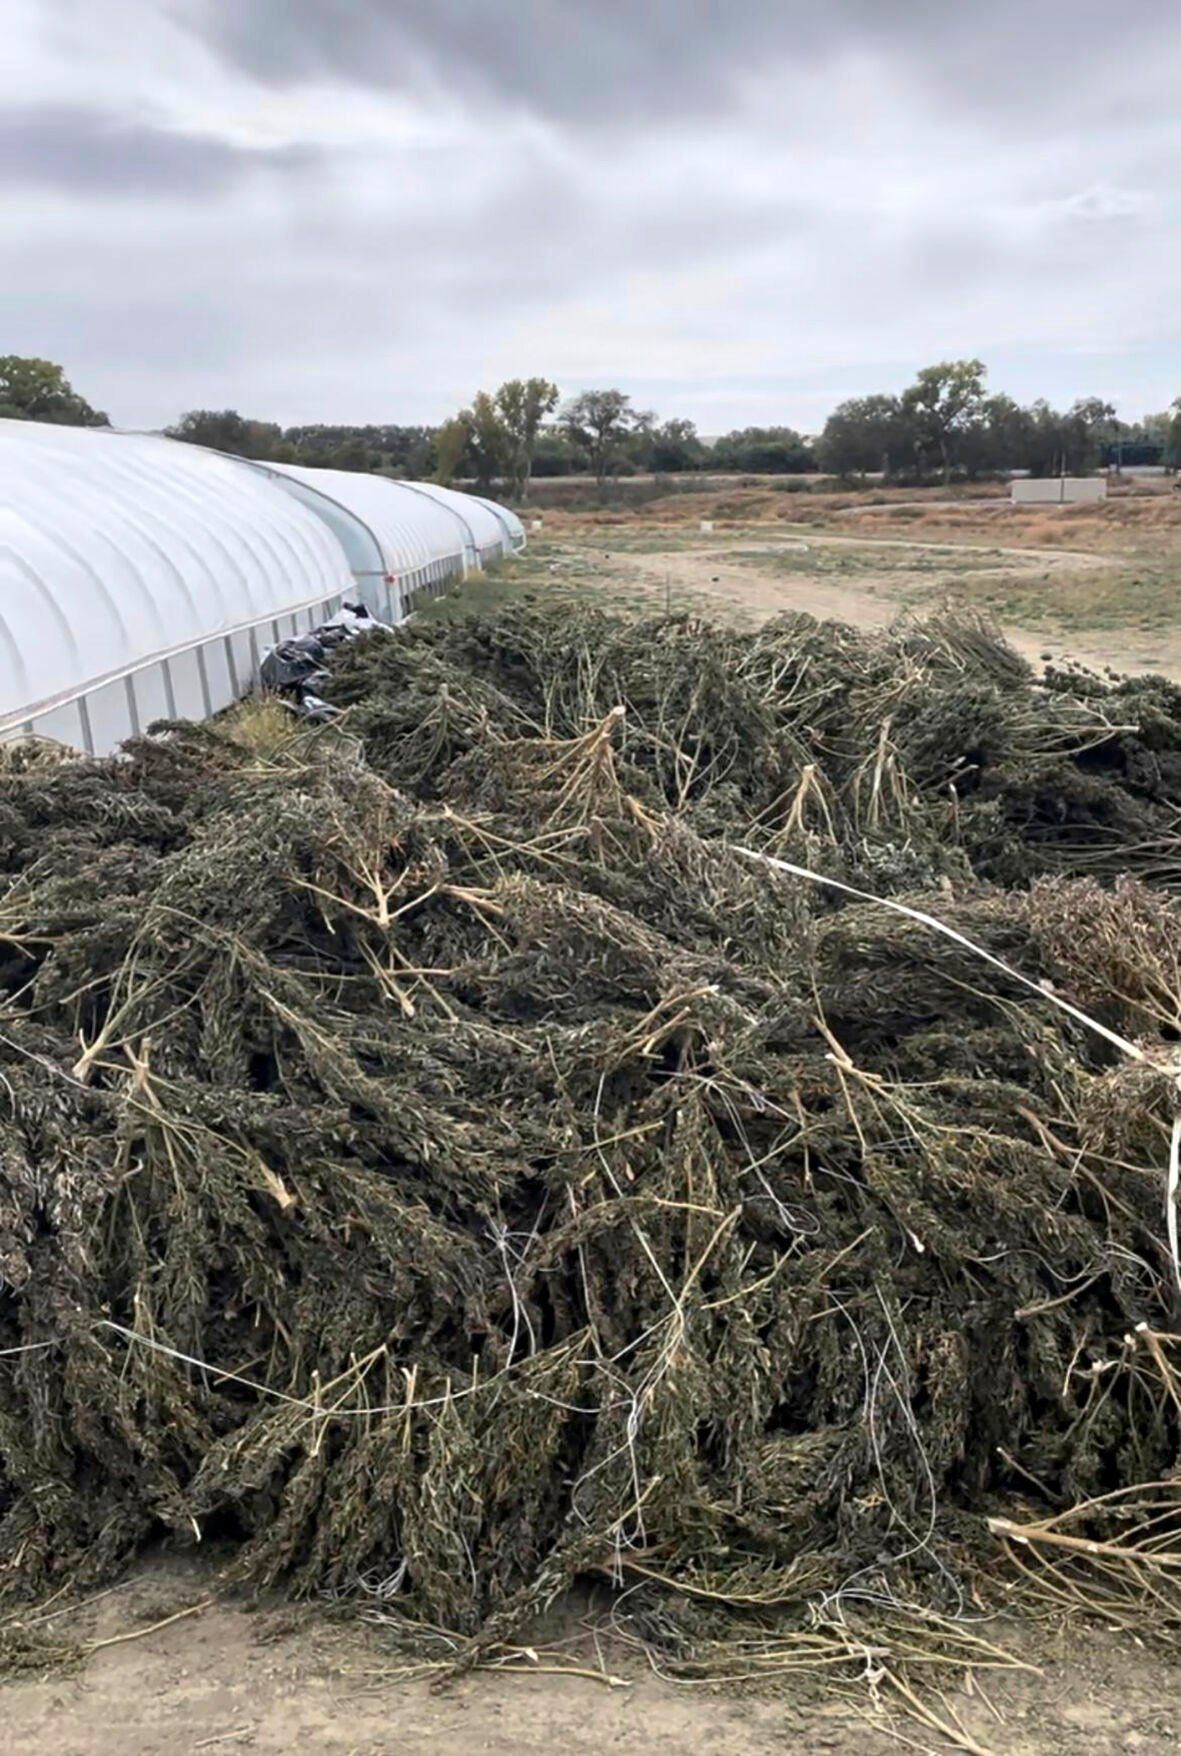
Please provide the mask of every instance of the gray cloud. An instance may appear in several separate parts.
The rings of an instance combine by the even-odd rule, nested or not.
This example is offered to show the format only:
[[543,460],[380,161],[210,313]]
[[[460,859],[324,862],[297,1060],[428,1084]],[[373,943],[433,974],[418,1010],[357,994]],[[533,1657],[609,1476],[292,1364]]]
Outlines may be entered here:
[[386,91],[406,91],[431,80],[443,91],[465,90],[571,124],[611,124],[621,119],[655,128],[682,117],[720,114],[737,108],[751,79],[778,73],[790,102],[793,75],[807,79],[838,57],[867,50],[913,70],[918,80],[967,106],[1035,99],[1034,118],[1013,114],[1013,125],[1023,130],[1037,115],[1071,100],[1071,86],[1088,68],[1097,75],[1112,68],[1112,28],[1118,29],[1120,53],[1176,26],[1175,0],[1143,0],[1114,24],[1108,0],[1029,5],[1028,0],[997,0],[986,10],[939,0],[627,0],[537,0],[525,10],[495,0],[256,0],[231,6],[220,0],[178,0],[183,18],[231,63],[263,81],[286,85],[328,77]]
[[142,122],[128,121],[98,109],[69,104],[21,105],[0,109],[0,182],[8,186],[120,197],[209,197],[223,194],[259,167],[280,171],[304,170],[320,155],[301,145],[260,150],[242,148],[222,139],[168,130]]
[[61,359],[81,391],[127,424],[161,424],[188,406],[230,406],[282,420],[439,419],[485,383],[544,370],[569,390],[615,381],[647,405],[696,417],[707,432],[759,419],[814,425],[840,396],[901,385],[927,359],[977,353],[992,362],[994,384],[1023,397],[1100,393],[1132,398],[1131,415],[1178,394],[1181,202],[1172,170],[1181,151],[1181,19],[1172,0],[1146,0],[1112,26],[1106,0],[993,0],[987,12],[936,0],[530,0],[239,0],[9,0],[29,26],[9,34],[22,58],[18,106],[0,104],[0,175],[7,213],[0,234],[0,335],[6,348]]
[[[457,85],[571,121],[650,113],[657,121],[666,103],[696,111],[722,108],[730,97],[730,79],[749,57],[743,53],[717,55],[720,8],[706,0],[649,0],[641,7],[628,0],[598,0],[592,7],[569,0],[540,0],[525,13],[461,0],[256,0],[253,5],[226,7],[217,0],[184,0],[184,11],[200,34],[234,63],[259,79],[285,84],[327,76],[382,89],[408,89],[431,78],[445,88]],[[781,0],[752,0],[746,18],[752,32],[775,27],[783,11]]]

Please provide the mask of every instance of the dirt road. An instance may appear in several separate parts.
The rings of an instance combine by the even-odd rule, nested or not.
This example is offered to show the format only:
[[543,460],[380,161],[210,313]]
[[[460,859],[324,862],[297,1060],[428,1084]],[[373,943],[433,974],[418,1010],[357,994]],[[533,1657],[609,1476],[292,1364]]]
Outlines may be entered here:
[[[3,1747],[30,1756],[181,1756],[201,1751],[283,1756],[302,1751],[343,1756],[451,1756],[452,1751],[512,1756],[769,1756],[804,1749],[840,1756],[885,1756],[902,1745],[928,1752],[948,1747],[947,1740],[900,1709],[871,1663],[840,1701],[816,1696],[814,1688],[779,1685],[754,1694],[661,1681],[612,1651],[601,1656],[625,1680],[613,1688],[584,1676],[556,1676],[545,1670],[545,1654],[531,1675],[473,1675],[438,1692],[427,1680],[389,1681],[390,1656],[375,1633],[281,1610],[249,1612],[218,1593],[207,1565],[174,1559],[156,1563],[97,1604],[56,1624],[62,1637],[103,1642],[79,1673],[9,1683],[2,1692]],[[1038,1651],[1039,1670],[989,1671],[931,1701],[945,1717],[952,1712],[987,1756],[1172,1756],[1181,1743],[1181,1675],[1171,1662],[1130,1639],[1081,1629]],[[586,1638],[581,1662],[592,1668],[600,1661]],[[580,1662],[578,1649],[568,1647],[565,1663]]]
[[[181,1756],[201,1751],[283,1756],[302,1751],[330,1756],[440,1756],[479,1751],[495,1756],[627,1756],[769,1756],[797,1747],[802,1738],[837,1756],[883,1756],[898,1746],[844,1709],[797,1706],[770,1693],[759,1698],[662,1683],[631,1663],[615,1687],[585,1676],[551,1674],[552,1656],[540,1655],[534,1673],[507,1677],[481,1673],[438,1690],[428,1680],[389,1681],[391,1658],[376,1632],[284,1610],[251,1612],[216,1594],[207,1567],[170,1559],[155,1566],[78,1617],[56,1624],[64,1637],[104,1640],[80,1674],[9,1683],[0,1697],[0,1748],[31,1756]],[[594,1647],[563,1662],[596,1667]]]
[[[625,590],[629,584],[654,603],[686,603],[748,626],[789,609],[869,628],[889,625],[910,602],[932,603],[941,559],[948,563],[950,579],[963,589],[981,577],[995,578],[998,570],[1028,585],[1048,580],[1047,599],[1068,604],[1070,579],[1111,567],[1112,557],[1073,549],[996,547],[979,544],[845,536],[808,530],[770,540],[737,536],[723,544],[631,550],[616,543],[605,549],[586,543],[588,562],[598,553],[608,556],[612,580]],[[1181,622],[1169,629],[1136,629],[1134,591],[1130,584],[1129,626],[1111,631],[1078,629],[1055,622],[1052,608],[1037,629],[1000,618],[1011,643],[1035,664],[1047,653],[1057,661],[1074,659],[1093,669],[1134,673],[1152,670],[1181,678]],[[830,577],[820,561],[844,552],[856,557],[856,572]],[[818,556],[815,571],[802,563],[807,553]]]

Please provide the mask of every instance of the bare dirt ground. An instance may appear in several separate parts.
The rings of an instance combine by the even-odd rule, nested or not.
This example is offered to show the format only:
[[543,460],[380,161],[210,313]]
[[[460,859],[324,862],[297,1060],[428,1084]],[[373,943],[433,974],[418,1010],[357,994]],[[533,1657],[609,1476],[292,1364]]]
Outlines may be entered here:
[[[0,1696],[0,1747],[27,1756],[165,1756],[207,1750],[282,1756],[298,1750],[356,1756],[446,1756],[453,1752],[485,1752],[492,1756],[602,1756],[762,1756],[805,1748],[845,1756],[882,1756],[901,1747],[931,1752],[956,1747],[998,1756],[1108,1756],[1125,1751],[1172,1756],[1181,1743],[1181,1669],[1133,1639],[1085,1629],[1038,1638],[1036,1669],[975,1673],[968,1682],[926,1692],[927,1710],[956,1731],[956,1743],[913,1715],[867,1663],[865,1676],[835,1699],[798,1686],[742,1692],[661,1681],[609,1650],[601,1655],[618,1681],[613,1687],[585,1676],[557,1676],[521,1657],[522,1675],[477,1674],[438,1690],[427,1680],[390,1680],[391,1658],[378,1632],[282,1610],[248,1610],[218,1591],[207,1565],[171,1559],[148,1566],[131,1582],[60,1625],[63,1636],[99,1642],[81,1671],[9,1683]],[[588,1639],[583,1663],[594,1669],[600,1662]],[[1027,1659],[1031,1640],[1017,1632]],[[579,1662],[573,1646],[564,1662]]]
[[[760,621],[789,609],[865,627],[887,626],[903,609],[932,596],[929,575],[904,563],[928,556],[934,569],[956,567],[959,585],[972,584],[978,569],[963,565],[963,555],[982,555],[979,572],[995,575],[998,559],[1006,562],[1010,573],[1044,580],[1105,565],[1103,557],[1059,551],[1041,551],[1033,555],[1016,548],[958,551],[954,545],[867,539],[812,533],[806,539],[782,538],[777,542],[744,541],[735,551],[714,547],[612,555],[617,572],[631,570],[646,593],[657,602],[662,593],[697,597],[702,605],[741,621]],[[1049,644],[1060,646],[1063,654],[1095,666],[1113,663],[1110,640],[1090,640],[1082,636],[1059,636]],[[852,577],[830,577],[807,558],[823,550],[856,557],[857,567]],[[1007,631],[1016,647],[1034,660],[1048,650],[1048,636],[1010,625]],[[1130,645],[1123,654],[1128,669],[1161,663],[1161,651],[1133,654]],[[901,565],[885,567],[883,550],[902,550]],[[1181,628],[1170,655],[1181,668]],[[799,562],[785,575],[780,564],[799,556]]]
[[[947,500],[936,491],[884,494],[790,493],[765,487],[678,495],[625,511],[545,512],[543,536],[524,565],[558,583],[601,585],[606,598],[638,608],[691,607],[746,626],[791,608],[868,627],[886,625],[904,610],[927,611],[945,602],[995,617],[1019,649],[1036,662],[1045,656],[1126,672],[1157,671],[1181,678],[1181,498],[1166,487],[1115,493],[1105,504],[1081,507],[1014,508],[996,493]],[[712,533],[701,533],[701,519],[713,522]]]

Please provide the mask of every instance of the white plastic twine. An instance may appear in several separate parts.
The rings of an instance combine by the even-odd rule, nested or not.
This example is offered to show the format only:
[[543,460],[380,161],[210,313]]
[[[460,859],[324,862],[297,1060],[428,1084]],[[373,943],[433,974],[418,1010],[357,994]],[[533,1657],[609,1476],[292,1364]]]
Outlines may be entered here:
[[1166,1216],[1169,1244],[1179,1289],[1181,1289],[1181,1247],[1178,1234],[1178,1186],[1181,1179],[1181,1115],[1173,1120],[1171,1136],[1170,1160],[1166,1188]]
[[[820,873],[745,846],[726,844],[731,852],[784,873],[891,910],[936,931],[988,963],[1106,1040],[1130,1059],[1152,1065],[1151,1058],[1141,1048],[1049,989],[1017,970],[937,917],[893,900],[877,896]],[[1178,1221],[1178,1195],[1181,1182],[1181,1114],[1172,1123],[1169,1163],[1165,1193],[1165,1213],[1168,1241],[1177,1287],[1181,1291],[1181,1238]],[[1181,1095],[1181,1070],[1170,1067],[1177,1089]]]

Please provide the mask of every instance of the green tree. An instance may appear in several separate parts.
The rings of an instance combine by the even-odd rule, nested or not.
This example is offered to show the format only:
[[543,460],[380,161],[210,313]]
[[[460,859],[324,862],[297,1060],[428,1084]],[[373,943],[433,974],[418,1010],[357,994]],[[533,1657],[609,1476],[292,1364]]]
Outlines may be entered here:
[[959,435],[956,450],[957,465],[970,481],[985,475],[1001,473],[1025,467],[1029,449],[1031,425],[1030,412],[1021,408],[1009,395],[997,394],[987,398],[981,406],[978,418]]
[[1164,458],[1166,466],[1175,470],[1181,469],[1181,396],[1172,403],[1169,413],[1170,417],[1166,431]]
[[73,390],[61,366],[45,359],[12,355],[0,357],[0,417],[74,426],[105,426],[109,424],[106,414],[96,411]]
[[331,467],[341,470],[362,473],[371,472],[381,460],[375,455],[370,446],[363,437],[357,436],[344,441],[332,454]]
[[217,411],[193,410],[184,414],[176,424],[166,430],[167,436],[176,440],[257,460],[270,461],[276,458],[283,444],[283,433],[277,424],[249,419],[232,410]]
[[810,443],[797,431],[789,427],[751,428],[734,431],[717,440],[710,463],[718,469],[750,474],[798,474],[816,469],[816,456]]
[[987,399],[982,410],[983,427],[986,435],[985,454],[982,467],[993,471],[1009,471],[1027,467],[1032,425],[1030,412],[1006,394],[997,394]]
[[700,466],[706,454],[705,448],[699,438],[695,422],[685,418],[672,418],[655,426],[651,434],[648,468],[657,473],[671,473],[691,471]]
[[828,418],[817,446],[817,457],[821,469],[846,478],[880,472],[889,474],[908,467],[913,460],[907,453],[912,443],[910,423],[897,396],[876,394],[842,401]]
[[625,442],[633,424],[630,397],[617,389],[584,391],[569,403],[560,415],[560,425],[570,441],[584,451],[601,493],[606,479],[623,455]]
[[1065,417],[1043,398],[1034,402],[1027,411],[1028,424],[1024,465],[1032,476],[1044,477],[1062,474],[1065,469],[1068,440]]
[[493,395],[483,391],[476,394],[470,409],[461,411],[459,418],[468,426],[467,456],[475,476],[477,491],[490,493],[496,480],[506,474],[509,459],[510,439]]
[[623,449],[629,463],[637,470],[652,471],[656,432],[658,425],[658,418],[654,410],[631,410],[630,421]]
[[493,401],[502,431],[500,443],[503,452],[506,488],[511,499],[523,501],[527,498],[538,437],[543,423],[556,407],[559,399],[558,387],[543,377],[533,377],[527,380],[514,379],[507,381],[496,391]]
[[1067,435],[1067,468],[1070,473],[1085,474],[1094,469],[1104,460],[1108,446],[1118,437],[1120,427],[1114,406],[1101,398],[1091,397],[1077,400],[1066,417]]
[[590,467],[585,455],[572,443],[564,432],[552,426],[543,428],[539,435],[533,462],[532,479],[561,477],[584,472]]
[[984,383],[986,368],[981,360],[944,361],[923,369],[901,399],[902,408],[914,418],[919,440],[925,452],[937,459],[946,486],[958,459],[957,453],[960,440],[979,419],[985,398]]
[[1045,477],[1067,474],[1085,474],[1103,462],[1110,446],[1121,430],[1112,405],[1096,397],[1078,400],[1066,414],[1053,408],[1042,398],[1023,412],[1026,423],[1021,456],[1006,460],[1008,467],[1027,467],[1031,475]]
[[705,449],[698,436],[695,423],[685,418],[675,417],[661,422],[654,411],[633,411],[625,447],[628,457],[637,469],[654,473],[678,473],[697,469],[705,456]]
[[829,418],[815,448],[819,468],[849,478],[878,474],[893,478],[912,478],[917,468],[919,440],[915,420],[897,395],[879,393],[843,401]]
[[436,463],[435,480],[441,485],[449,487],[462,468],[467,454],[471,436],[471,427],[467,415],[462,413],[444,422],[436,431],[434,437]]
[[310,467],[340,467],[381,472],[413,479],[429,477],[435,467],[433,432],[427,427],[408,427],[390,424],[344,425],[315,424],[291,427],[284,430],[276,461],[293,460]]

